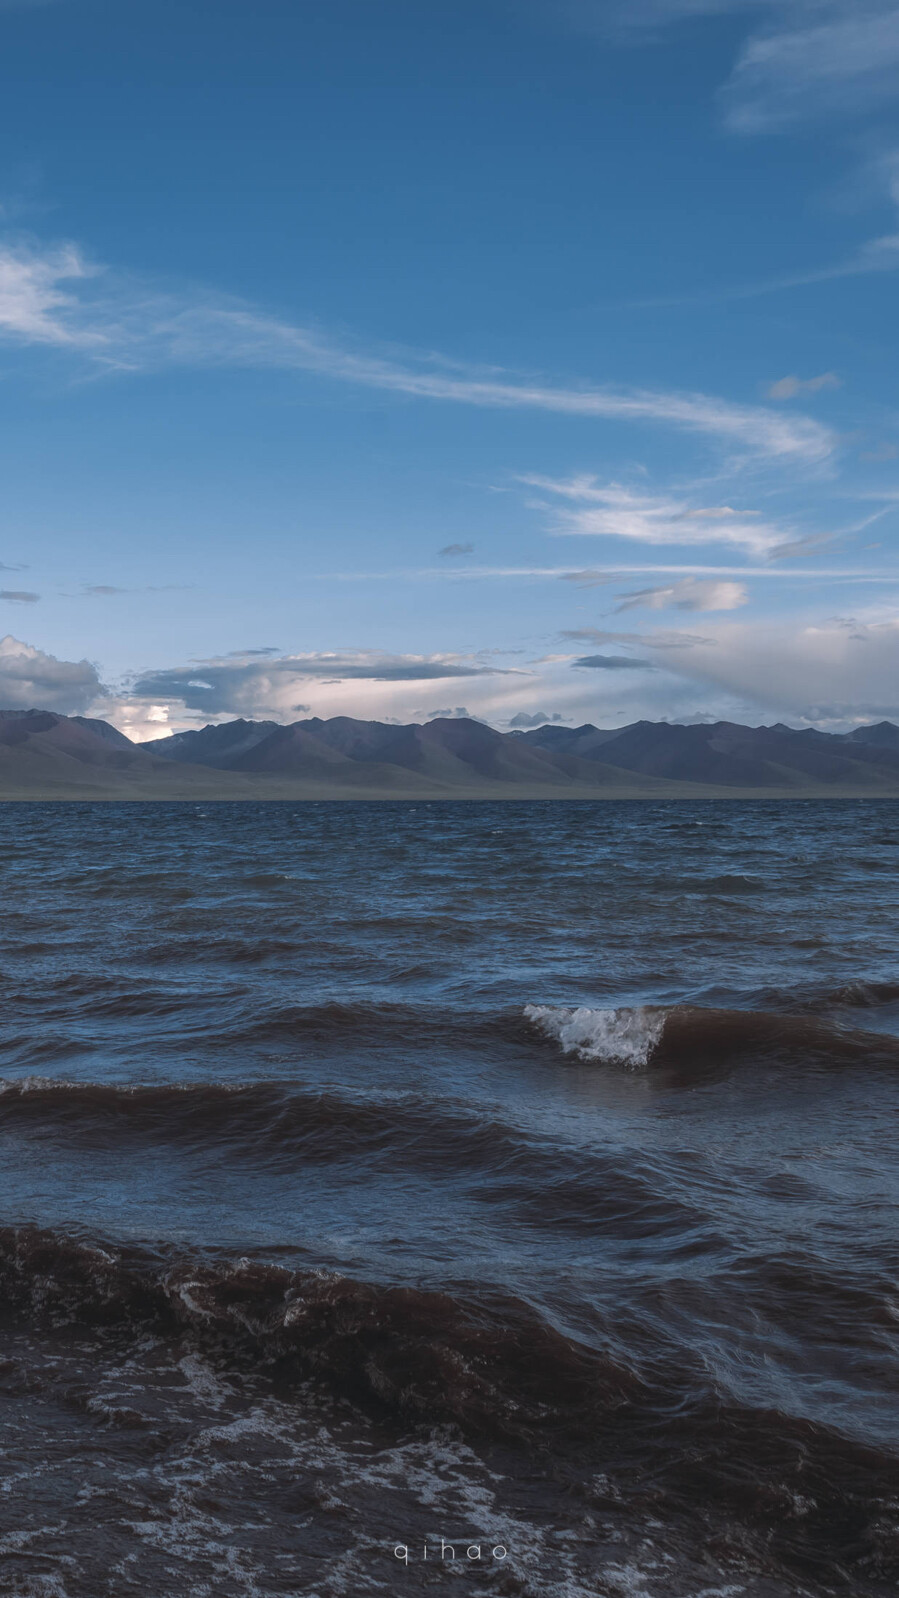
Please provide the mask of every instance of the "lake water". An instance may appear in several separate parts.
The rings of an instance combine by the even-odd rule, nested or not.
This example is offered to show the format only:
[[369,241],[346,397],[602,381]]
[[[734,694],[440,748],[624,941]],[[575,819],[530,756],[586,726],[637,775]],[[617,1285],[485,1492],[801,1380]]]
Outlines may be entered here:
[[894,1483],[897,1459],[899,994],[896,921],[899,814],[893,801],[6,805],[0,808],[0,1284],[3,1288],[0,1592],[90,1598],[105,1594],[252,1595],[487,1590],[528,1596],[893,1593],[899,1565]]

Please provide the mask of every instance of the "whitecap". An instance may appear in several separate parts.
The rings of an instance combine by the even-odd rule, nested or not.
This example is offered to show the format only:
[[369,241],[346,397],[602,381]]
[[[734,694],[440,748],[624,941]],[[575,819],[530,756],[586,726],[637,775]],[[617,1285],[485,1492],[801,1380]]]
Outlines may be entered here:
[[666,1010],[656,1007],[587,1008],[554,1007],[528,1004],[524,1010],[525,1017],[562,1048],[563,1053],[574,1054],[584,1060],[618,1064],[633,1070],[646,1066],[661,1038],[665,1023]]

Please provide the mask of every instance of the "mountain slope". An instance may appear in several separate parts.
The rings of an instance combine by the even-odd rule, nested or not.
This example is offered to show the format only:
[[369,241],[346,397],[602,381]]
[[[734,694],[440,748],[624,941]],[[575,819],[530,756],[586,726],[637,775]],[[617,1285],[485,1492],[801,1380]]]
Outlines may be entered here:
[[639,722],[609,734],[590,728],[573,729],[567,745],[558,728],[537,729],[521,736],[532,744],[558,752],[561,747],[636,774],[716,786],[745,788],[850,787],[857,784],[867,789],[899,785],[899,729],[891,728],[896,735],[895,747],[882,729],[858,729],[878,733],[872,740],[856,735],[830,735],[811,729],[798,731],[780,724],[770,727],[751,728],[724,722],[686,726],[663,723]]
[[46,712],[0,710],[0,798],[208,799],[347,798],[661,798],[749,796],[899,796],[899,729],[887,722],[841,736],[777,726],[750,728],[731,723],[683,725],[641,722],[619,729],[550,726],[504,735],[479,722],[463,718],[437,719],[425,724],[396,725],[348,718],[312,718],[289,725],[238,720],[136,745],[105,721]]

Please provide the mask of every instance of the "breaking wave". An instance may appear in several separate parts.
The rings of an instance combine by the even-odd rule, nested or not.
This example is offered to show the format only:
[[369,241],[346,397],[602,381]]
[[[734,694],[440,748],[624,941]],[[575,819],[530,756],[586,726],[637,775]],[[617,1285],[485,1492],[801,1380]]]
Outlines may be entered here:
[[586,1007],[568,1008],[526,1005],[524,1016],[549,1038],[559,1044],[565,1054],[574,1054],[584,1060],[620,1064],[632,1070],[646,1066],[661,1039],[666,1019],[666,1010],[655,1007],[592,1009]]
[[814,1065],[864,1063],[899,1064],[899,1038],[850,1028],[828,1019],[803,1013],[784,1014],[773,1011],[712,1009],[690,1006],[651,1006],[610,1008],[556,1007],[528,1004],[522,1014],[546,1038],[559,1045],[563,1053],[590,1062],[617,1065],[632,1070],[664,1065],[689,1070],[722,1066],[739,1057],[776,1058]]
[[607,1358],[566,1338],[523,1301],[498,1291],[468,1303],[447,1292],[369,1283],[322,1270],[299,1271],[260,1261],[205,1259],[168,1248],[130,1247],[87,1241],[32,1227],[0,1228],[0,1284],[5,1314],[56,1329],[78,1325],[186,1337],[226,1362],[266,1370],[283,1380],[317,1377],[345,1396],[429,1421],[452,1421],[470,1430],[519,1435],[531,1429],[590,1430],[602,1415],[636,1397],[640,1381]]

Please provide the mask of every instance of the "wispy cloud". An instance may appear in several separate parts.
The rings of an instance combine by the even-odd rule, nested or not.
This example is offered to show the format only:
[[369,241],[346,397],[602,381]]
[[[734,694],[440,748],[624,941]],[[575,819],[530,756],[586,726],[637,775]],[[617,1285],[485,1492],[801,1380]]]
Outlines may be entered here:
[[728,128],[742,134],[771,133],[800,121],[866,112],[894,96],[899,85],[899,15],[894,0],[569,0],[573,16],[635,38],[688,19],[730,15],[749,26],[732,71],[720,91],[720,107]]
[[873,106],[893,97],[899,87],[899,11],[891,1],[825,0],[817,5],[780,2],[767,29],[746,40],[730,79],[721,92],[727,126],[738,132],[751,134],[778,130],[800,120],[870,111]]
[[64,245],[58,248],[43,251],[25,246],[0,248],[0,332],[26,343],[36,343],[95,350],[107,340],[102,331],[83,324],[83,309],[77,293],[70,292],[64,285],[78,284],[94,275],[78,250],[73,245]]
[[33,604],[39,602],[41,595],[33,591],[0,589],[0,601],[24,604]]
[[790,400],[801,394],[813,394],[826,389],[833,389],[840,386],[840,380],[834,372],[828,371],[805,380],[791,374],[775,381],[766,390],[767,397],[776,401]]
[[641,646],[664,650],[677,649],[690,649],[713,642],[709,638],[680,631],[655,630],[650,633],[627,632],[589,627],[563,630],[559,636],[572,642],[591,643],[600,646],[609,643]]
[[[444,567],[414,567],[331,571],[306,574],[309,581],[346,583],[361,582],[531,580],[560,580],[587,587],[610,583],[630,576],[661,575],[723,576],[738,579],[750,577],[779,580],[835,581],[844,584],[879,584],[899,582],[899,571],[886,568],[868,569],[840,567],[813,567],[807,569],[774,565],[741,565],[697,564],[678,561],[669,563],[643,562],[637,564],[619,563],[579,568],[530,564],[494,566],[470,566],[448,569]],[[798,553],[810,553],[810,539],[797,540]],[[773,562],[784,549],[779,545],[770,557]]]
[[892,272],[899,269],[899,233],[890,233],[864,242],[854,253],[842,260],[794,273],[778,274],[758,280],[696,291],[642,297],[627,303],[636,307],[659,308],[734,302],[759,298],[772,294],[858,276]]
[[749,595],[745,584],[733,581],[686,578],[665,586],[652,587],[624,594],[616,608],[616,614],[638,608],[661,610],[670,608],[696,612],[712,612],[731,611],[748,603]]
[[397,359],[347,349],[309,327],[284,321],[210,291],[163,294],[146,285],[91,267],[73,245],[43,251],[35,246],[8,245],[0,249],[0,335],[21,344],[36,344],[79,353],[101,370],[141,371],[163,365],[265,367],[314,373],[323,378],[409,397],[492,409],[530,410],[607,420],[654,423],[713,438],[738,451],[781,460],[820,462],[833,452],[837,441],[832,431],[810,417],[782,415],[760,406],[743,405],[700,393],[552,383],[515,374],[466,370],[431,355]]
[[144,585],[134,588],[127,588],[109,584],[84,584],[81,591],[83,595],[94,597],[117,597],[132,594],[159,594],[188,591],[191,585],[178,584]]
[[654,662],[644,659],[622,656],[593,655],[577,658],[571,663],[574,668],[609,671],[626,670],[653,670],[657,669]]
[[618,483],[602,483],[593,476],[582,475],[567,479],[554,479],[532,475],[522,481],[555,497],[552,506],[540,501],[537,508],[550,509],[554,517],[554,533],[622,538],[650,545],[732,545],[758,555],[769,555],[783,545],[787,536],[783,528],[762,519],[754,511],[733,509],[730,505],[698,506],[673,496],[648,494]]

